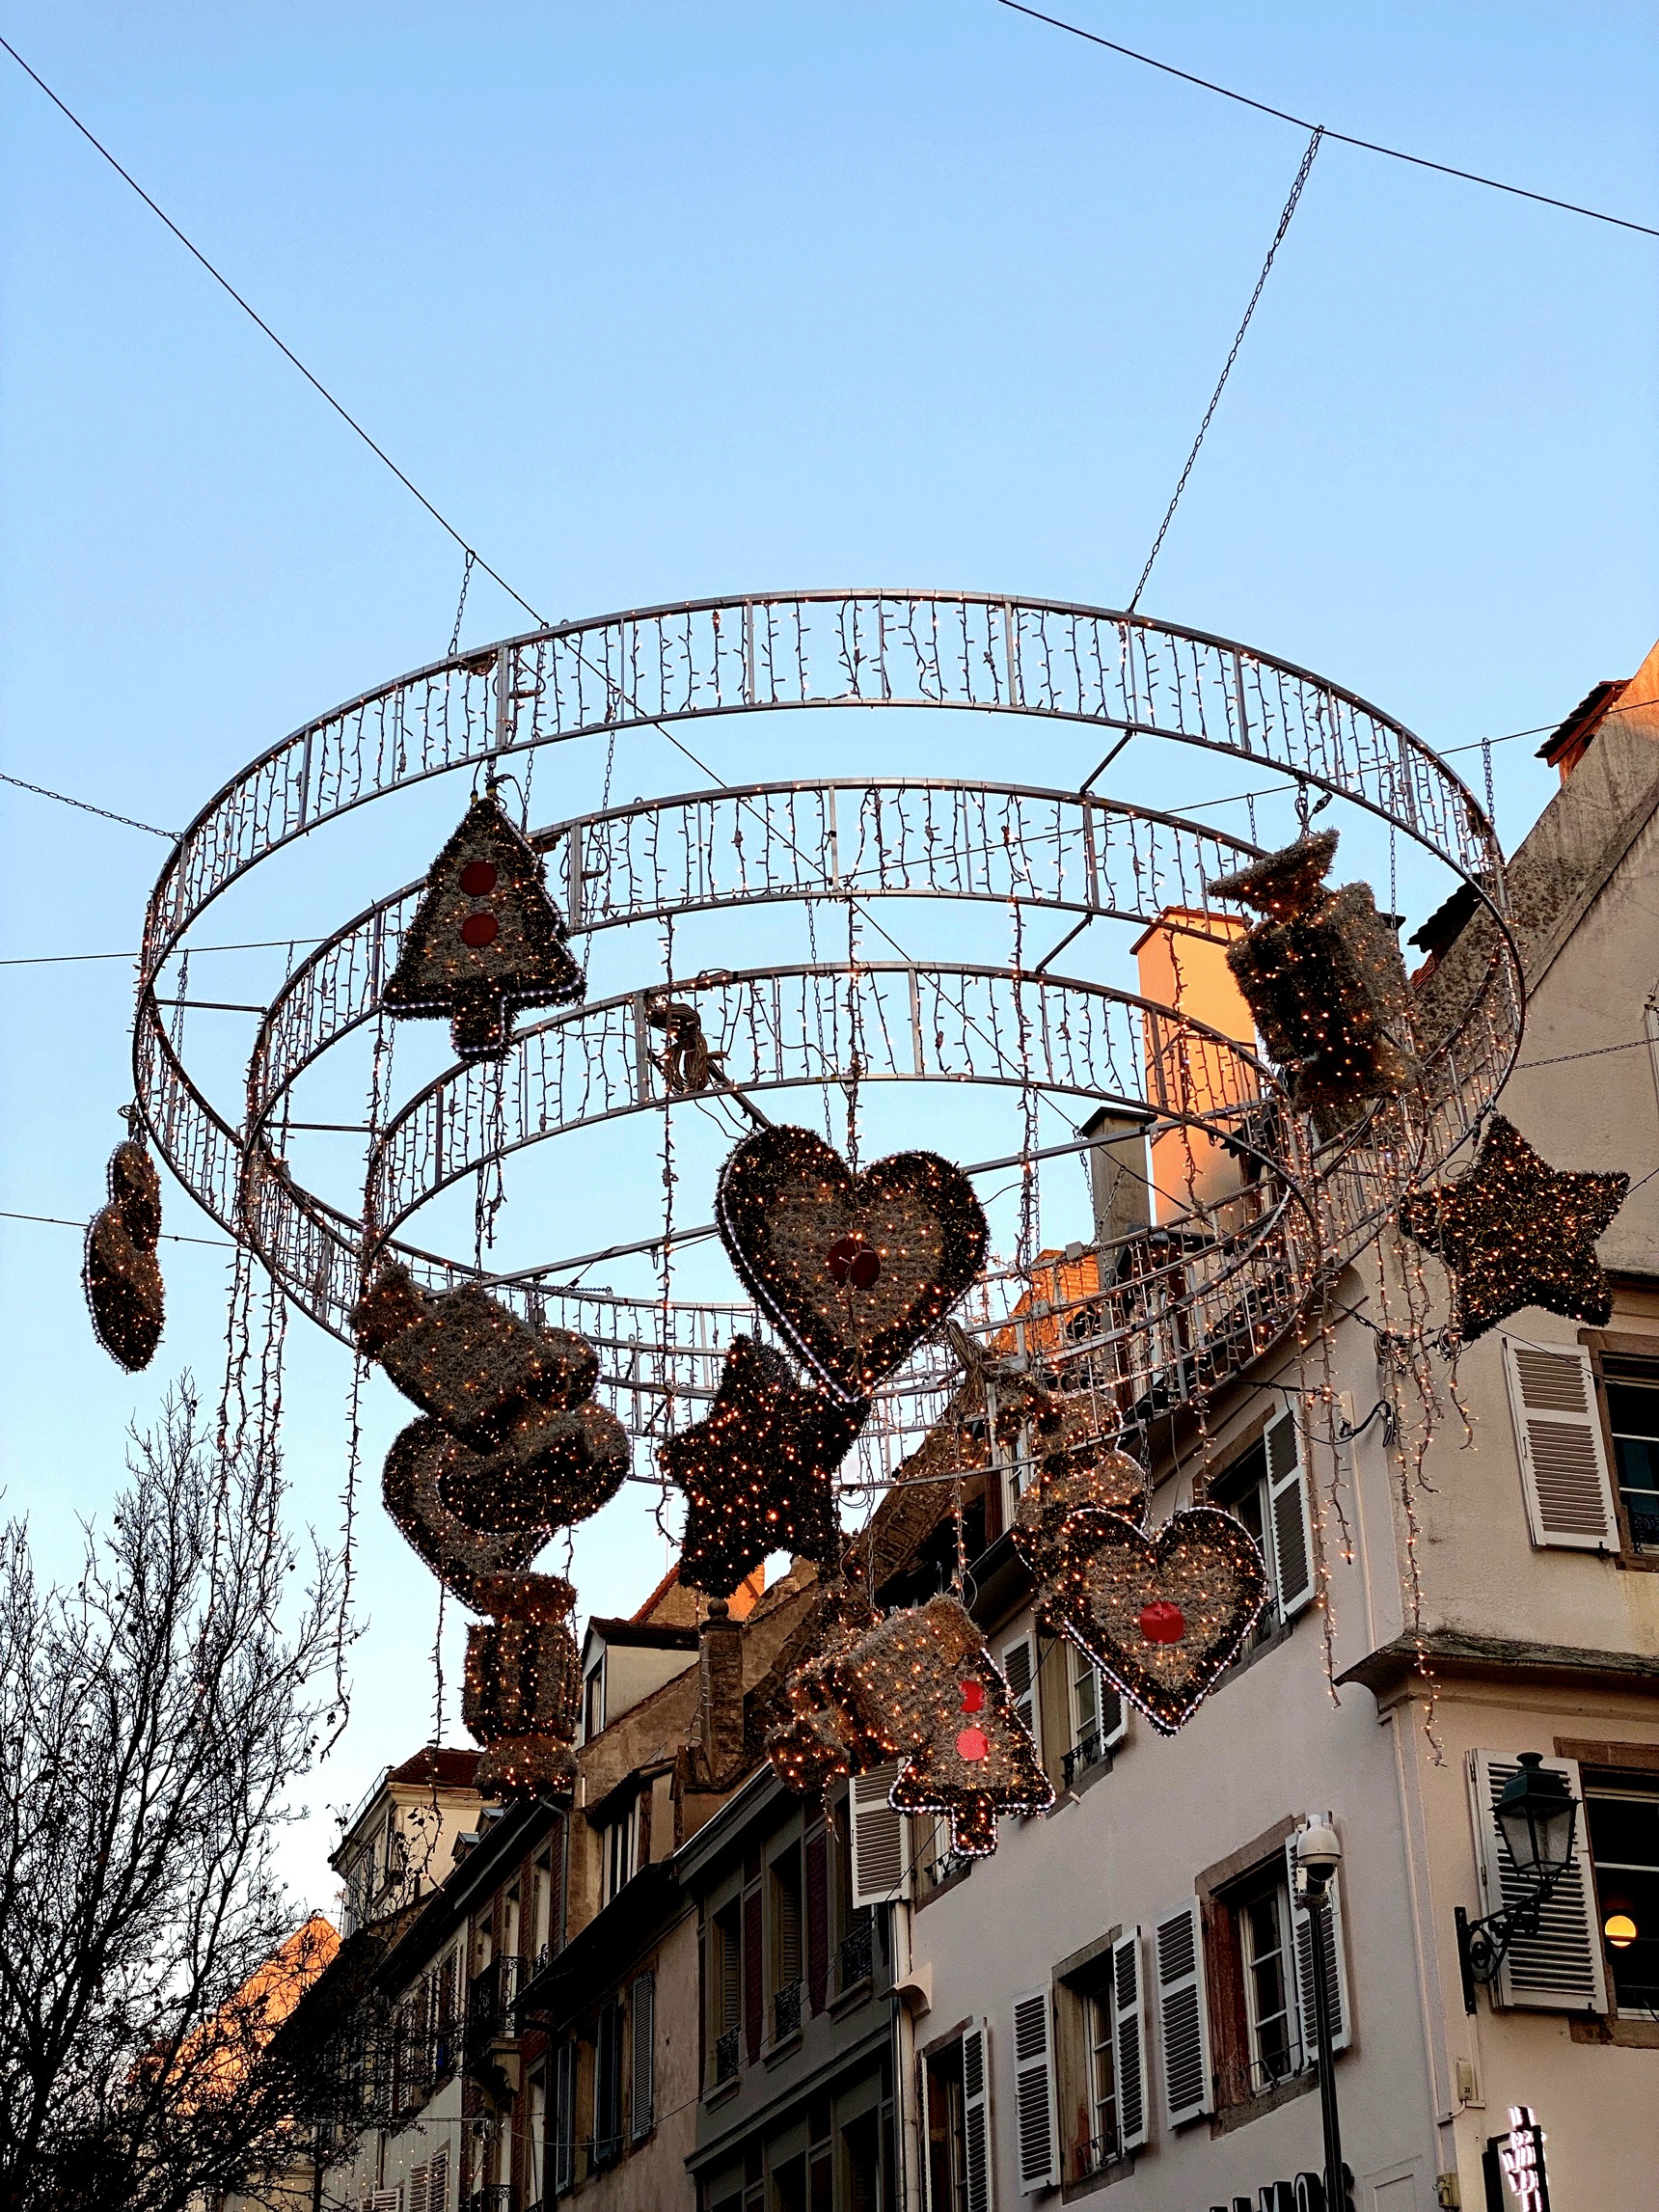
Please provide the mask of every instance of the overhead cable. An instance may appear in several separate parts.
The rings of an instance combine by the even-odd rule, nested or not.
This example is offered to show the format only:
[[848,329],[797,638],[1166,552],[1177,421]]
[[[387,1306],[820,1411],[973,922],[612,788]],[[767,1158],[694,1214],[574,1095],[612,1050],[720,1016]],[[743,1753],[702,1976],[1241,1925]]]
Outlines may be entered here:
[[[1659,228],[1413,153],[1326,126],[1323,135],[1338,143],[1641,234],[1659,238]],[[997,0],[997,4],[1191,85],[1307,131],[1317,127],[1309,121],[1214,81],[1200,76],[1090,30],[1024,4],[1024,0]]]
[[177,843],[178,833],[113,811],[53,789],[40,785],[5,772],[0,772],[0,780],[29,792],[159,837],[171,843]]

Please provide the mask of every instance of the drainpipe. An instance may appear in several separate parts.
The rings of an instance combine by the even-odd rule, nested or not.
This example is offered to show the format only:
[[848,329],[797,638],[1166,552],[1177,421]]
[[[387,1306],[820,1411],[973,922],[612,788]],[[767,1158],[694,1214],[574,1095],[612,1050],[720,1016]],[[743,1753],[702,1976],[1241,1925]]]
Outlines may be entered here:
[[912,1906],[901,1898],[892,1905],[893,1978],[891,2029],[895,2116],[894,2137],[898,2163],[898,2201],[901,2212],[924,2212],[923,2171],[925,2148],[921,2119],[915,2019],[902,1993],[912,1970]]

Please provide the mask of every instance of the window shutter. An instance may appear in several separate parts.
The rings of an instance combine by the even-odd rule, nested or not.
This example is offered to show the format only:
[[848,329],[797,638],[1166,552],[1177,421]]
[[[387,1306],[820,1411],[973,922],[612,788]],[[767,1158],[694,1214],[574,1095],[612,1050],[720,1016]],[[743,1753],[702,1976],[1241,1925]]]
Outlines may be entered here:
[[594,2100],[593,2153],[596,2163],[612,2157],[619,2146],[620,2130],[619,2029],[619,2008],[614,1999],[608,1999],[599,2008],[596,2033]]
[[[1296,1970],[1296,1989],[1304,2064],[1311,2064],[1317,2056],[1314,2000],[1313,1921],[1307,1907],[1297,1899],[1296,1836],[1300,1829],[1312,1824],[1315,1816],[1307,1815],[1286,1842],[1285,1849]],[[1346,2050],[1352,2038],[1343,1934],[1340,1870],[1327,1888],[1329,1939],[1332,1954],[1327,1967],[1327,1990],[1331,2011],[1333,2051]],[[1318,1816],[1321,1823],[1335,1827],[1329,1813]]]
[[761,1893],[757,1887],[743,1899],[742,1936],[745,2036],[749,2063],[758,2062],[764,2027],[763,1978],[763,1925]]
[[1146,2056],[1145,2012],[1142,1984],[1140,1929],[1135,1927],[1114,1942],[1112,1952],[1112,1988],[1115,2039],[1116,2079],[1121,2147],[1126,2151],[1148,2144],[1150,2133],[1146,2089]]
[[1049,1991],[1044,1987],[1016,1997],[1013,2004],[1016,2119],[1021,2194],[1027,2195],[1059,2185],[1058,2137]]
[[994,2188],[991,2140],[989,2044],[989,2024],[983,2020],[970,2022],[963,2036],[964,2123],[965,2165],[965,2212],[994,2212]]
[[428,2212],[448,2212],[448,2185],[449,2154],[446,2146],[435,2152],[430,2162],[428,2189]]
[[911,1875],[905,1816],[891,1807],[887,1797],[900,1770],[895,1762],[853,1778],[850,1788],[853,1904],[855,1908],[877,1905],[909,1896]]
[[824,2009],[828,1999],[829,1945],[828,1838],[823,1829],[807,1839],[804,1847],[805,1922],[807,1983],[810,2007],[814,2014]]
[[567,2040],[558,2048],[557,2068],[554,2175],[555,2196],[568,2193],[575,2185],[576,2110],[578,2077],[578,2047],[574,2040]]
[[1001,1659],[1002,1670],[1007,1679],[1016,1713],[1032,1736],[1040,1761],[1042,1757],[1040,1717],[1037,1707],[1035,1637],[1028,1632],[1005,1645]]
[[1576,1347],[1547,1349],[1504,1337],[1505,1369],[1519,1453],[1524,1494],[1534,1545],[1618,1550],[1619,1537],[1589,1353]]
[[428,2212],[428,2197],[429,2168],[425,2163],[414,2168],[410,2173],[407,2190],[407,2212]]
[[652,1970],[636,1977],[631,1991],[631,2090],[630,2123],[632,2140],[637,2144],[651,2133],[655,2119],[654,2107],[655,1978]]
[[[1564,1775],[1581,1807],[1573,1866],[1543,1905],[1538,1935],[1515,1938],[1489,1990],[1494,2005],[1558,2010],[1605,2012],[1607,2001],[1593,1880],[1583,1832],[1582,1789],[1577,1761],[1546,1757],[1542,1768]],[[1508,1907],[1532,1892],[1518,1877],[1496,1819],[1496,1803],[1518,1765],[1516,1759],[1476,1751],[1469,1755],[1472,1812],[1477,1841],[1477,1869],[1482,1894],[1481,1916]]]
[[370,2198],[371,2212],[402,2212],[402,2201],[403,2194],[401,2184],[390,2189],[376,2190]]
[[1099,1701],[1101,1738],[1102,1748],[1110,1750],[1123,1742],[1128,1735],[1129,1723],[1129,1705],[1119,1690],[1102,1675],[1097,1674],[1097,1693]]
[[1271,1570],[1281,1617],[1288,1620],[1307,1606],[1315,1593],[1314,1551],[1303,1452],[1294,1414],[1287,1411],[1268,1425],[1265,1440],[1268,1485],[1268,1517],[1271,1527]]
[[1156,1925],[1155,1942],[1163,2068],[1165,2120],[1173,2127],[1210,2110],[1210,2068],[1203,1970],[1202,1932],[1198,1900],[1194,1898]]

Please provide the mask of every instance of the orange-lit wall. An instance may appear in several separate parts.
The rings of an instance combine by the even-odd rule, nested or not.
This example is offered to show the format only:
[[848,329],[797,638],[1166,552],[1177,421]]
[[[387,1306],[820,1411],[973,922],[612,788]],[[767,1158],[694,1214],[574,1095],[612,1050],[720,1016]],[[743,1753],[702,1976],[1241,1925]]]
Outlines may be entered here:
[[[1249,925],[1245,917],[1171,908],[1134,944],[1141,996],[1175,1008],[1251,1048],[1255,1043],[1255,1023],[1226,962],[1226,942],[1244,934]],[[1238,1164],[1213,1140],[1179,1128],[1155,1138],[1150,1149],[1155,1218],[1163,1223],[1196,1202],[1213,1202],[1239,1188]],[[1171,1107],[1196,1112],[1237,1099],[1237,1066],[1168,1034],[1151,1016],[1144,1018],[1149,1097],[1157,1104],[1160,1093]]]

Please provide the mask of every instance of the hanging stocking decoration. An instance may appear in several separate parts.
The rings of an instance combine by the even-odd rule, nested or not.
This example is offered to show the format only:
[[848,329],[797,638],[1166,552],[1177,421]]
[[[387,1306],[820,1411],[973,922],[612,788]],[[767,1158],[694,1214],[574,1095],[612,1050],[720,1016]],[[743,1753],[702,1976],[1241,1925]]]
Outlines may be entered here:
[[1312,834],[1207,888],[1210,895],[1252,906],[1265,917],[1227,948],[1227,961],[1273,1059],[1287,1072],[1294,1104],[1309,1112],[1322,1140],[1348,1128],[1368,1101],[1397,1097],[1419,1074],[1412,1034],[1411,994],[1395,930],[1377,912],[1370,887],[1356,882],[1331,891],[1322,882],[1336,852],[1338,832]]
[[109,1202],[90,1222],[84,1252],[83,1284],[95,1331],[102,1347],[128,1372],[142,1371],[151,1361],[163,1330],[165,1315],[164,1288],[156,1251],[161,1226],[161,1192],[158,1172],[144,1145],[131,1137],[116,1148],[106,1173]]
[[1506,1118],[1494,1114],[1485,1128],[1473,1167],[1454,1182],[1409,1195],[1399,1210],[1403,1234],[1442,1259],[1452,1282],[1451,1334],[1471,1343],[1504,1318],[1531,1304],[1593,1326],[1604,1326],[1612,1316],[1612,1290],[1593,1247],[1621,1207],[1630,1186],[1628,1174],[1558,1171],[1549,1167]]
[[454,1050],[461,1060],[501,1059],[510,1045],[513,1013],[521,1008],[575,1003],[585,996],[585,978],[566,942],[563,921],[546,889],[543,860],[505,815],[492,791],[476,799],[437,859],[380,1002],[396,1016],[450,1017]]
[[1261,1552],[1241,1521],[1214,1507],[1201,1506],[1175,1515],[1151,1536],[1124,1516],[1084,1508],[1071,1516],[1058,1535],[1052,1570],[1038,1598],[1039,1625],[1068,1636],[1164,1734],[1176,1733],[1243,1649],[1267,1593]]
[[820,1391],[801,1387],[787,1360],[775,1350],[739,1334],[727,1352],[717,1397],[706,1419],[664,1440],[657,1454],[665,1469],[686,1493],[689,1510],[680,1559],[684,1580],[710,1596],[727,1597],[773,1552],[786,1550],[828,1567],[839,1556],[841,1538],[831,1480],[867,1418],[868,1402],[846,1405]]
[[895,1155],[856,1175],[825,1141],[806,1129],[783,1125],[761,1129],[737,1147],[722,1168],[717,1198],[719,1233],[741,1279],[813,1373],[845,1404],[857,1404],[940,1323],[977,1276],[989,1240],[986,1219],[970,1185],[960,1169],[930,1152]]

